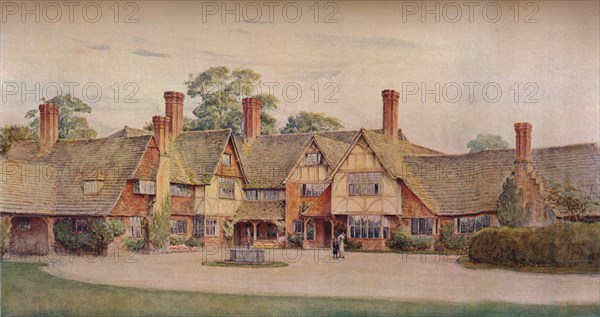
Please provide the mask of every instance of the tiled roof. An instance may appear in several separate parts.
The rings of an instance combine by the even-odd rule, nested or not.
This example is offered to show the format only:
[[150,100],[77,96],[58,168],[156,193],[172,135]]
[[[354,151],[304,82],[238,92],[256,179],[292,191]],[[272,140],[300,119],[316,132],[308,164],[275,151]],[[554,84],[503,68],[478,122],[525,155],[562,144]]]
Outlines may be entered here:
[[[497,200],[502,190],[502,184],[512,171],[516,152],[512,149],[505,150],[491,150],[473,154],[428,156],[404,156],[406,167],[403,179],[433,212],[439,214],[465,214],[497,210]],[[550,182],[561,183],[568,177],[575,183],[581,185],[586,192],[590,192],[593,197],[600,197],[600,158],[597,144],[580,144],[558,147],[532,149],[532,160],[536,177],[540,179],[547,186]]]
[[51,164],[41,163],[32,163],[24,161],[13,161],[4,159],[0,161],[0,212],[32,214],[53,214],[56,206],[57,175],[55,166]]
[[249,201],[245,200],[247,201],[243,201],[241,205],[237,211],[235,217],[236,221],[258,220],[265,221],[269,221],[273,222],[280,221],[284,219],[285,211],[285,201]]
[[107,137],[108,138],[132,137],[139,136],[150,135],[154,134],[150,131],[133,128],[126,126],[124,126],[124,128],[114,133]]
[[[251,143],[244,143],[241,137],[235,137],[237,146],[240,151],[241,160],[249,182],[246,188],[284,188],[283,182],[290,173],[303,152],[314,137],[324,154],[334,166],[338,164],[349,146],[360,131],[337,131],[333,132],[270,135],[261,135]],[[420,153],[437,154],[441,152],[410,144],[400,129],[398,132],[399,137],[407,146],[411,145]],[[371,134],[381,136],[381,130],[372,130]]]
[[330,184],[321,194],[302,214],[302,216],[307,217],[331,217],[331,197],[332,187]]
[[[38,144],[34,142],[27,142],[16,145],[6,154],[6,159],[19,160],[35,163],[51,164],[57,167],[58,174],[56,196],[56,213],[67,215],[83,214],[88,215],[106,215],[111,211],[128,180],[133,178],[152,136],[144,136],[121,138],[108,138],[81,140],[60,140],[46,152],[38,153]],[[83,180],[101,180],[101,189],[95,194],[83,194]]]
[[227,129],[223,130],[201,131],[193,131],[183,132],[177,137],[176,141],[171,143],[169,148],[171,157],[171,181],[176,183],[193,184],[210,184],[211,180],[215,173],[223,152],[231,135],[231,130]]

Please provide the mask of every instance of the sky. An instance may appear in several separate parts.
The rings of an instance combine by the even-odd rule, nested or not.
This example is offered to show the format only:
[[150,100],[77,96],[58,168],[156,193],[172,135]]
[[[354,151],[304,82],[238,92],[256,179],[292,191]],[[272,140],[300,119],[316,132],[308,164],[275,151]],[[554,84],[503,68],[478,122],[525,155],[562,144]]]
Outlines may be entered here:
[[[499,134],[514,147],[514,122],[528,121],[533,125],[533,148],[599,141],[600,130],[600,54],[599,50],[600,8],[598,1],[480,2],[393,1],[371,2],[256,1],[252,2],[193,1],[67,2],[3,2],[1,9],[0,54],[2,97],[0,124],[25,124],[24,113],[40,104],[40,99],[70,92],[94,108],[88,119],[101,138],[127,125],[140,128],[155,115],[164,113],[163,91],[172,90],[185,92],[189,74],[197,74],[211,67],[250,68],[262,74],[261,92],[272,92],[282,103],[273,114],[281,128],[290,115],[303,111],[321,112],[340,119],[346,129],[379,129],[382,123],[381,90],[394,89],[400,92],[399,124],[410,141],[448,153],[468,152],[466,144],[479,133]],[[200,100],[185,98],[184,113],[189,115]]]

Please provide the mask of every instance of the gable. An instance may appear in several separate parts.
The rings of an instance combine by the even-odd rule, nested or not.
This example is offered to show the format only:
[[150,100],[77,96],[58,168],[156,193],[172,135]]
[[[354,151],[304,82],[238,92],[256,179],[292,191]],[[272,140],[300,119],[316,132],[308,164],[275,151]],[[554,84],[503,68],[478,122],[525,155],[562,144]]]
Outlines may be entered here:
[[[319,183],[324,181],[333,167],[331,166],[329,158],[321,149],[314,138],[313,139],[303,152],[299,156],[295,165],[284,182]],[[307,160],[314,160],[313,164],[307,161]]]
[[340,165],[340,170],[353,170],[376,171],[384,171],[385,169],[383,165],[379,159],[376,154],[363,136],[361,135],[351,148],[343,160]]

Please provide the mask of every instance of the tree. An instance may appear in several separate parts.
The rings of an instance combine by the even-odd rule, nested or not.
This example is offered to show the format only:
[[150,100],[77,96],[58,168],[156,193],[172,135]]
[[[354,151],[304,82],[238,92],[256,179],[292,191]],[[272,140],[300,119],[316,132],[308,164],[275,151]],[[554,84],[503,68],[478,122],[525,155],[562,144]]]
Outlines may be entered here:
[[503,185],[501,193],[498,199],[498,207],[497,216],[500,224],[504,226],[515,227],[522,226],[526,221],[525,211],[523,207],[524,195],[523,189],[517,190],[515,183],[511,178],[507,178]]
[[6,154],[14,144],[23,141],[31,140],[35,140],[35,136],[29,127],[22,125],[10,125],[3,127],[0,131],[0,147],[1,155]]
[[195,76],[189,74],[189,80],[185,82],[187,86],[187,95],[193,98],[199,98],[198,104],[192,113],[197,117],[189,123],[192,130],[206,130],[230,128],[236,134],[241,134],[243,112],[240,100],[245,97],[254,97],[260,99],[262,103],[261,110],[261,134],[276,134],[276,120],[268,113],[278,108],[279,102],[276,97],[266,94],[254,94],[255,88],[261,86],[261,75],[250,69],[238,69],[231,71],[227,67],[221,66],[210,68]]
[[294,116],[289,116],[288,121],[285,127],[281,129],[281,134],[300,133],[306,133],[321,132],[336,131],[344,127],[339,119],[327,116],[323,113],[317,113],[301,111],[300,113]]
[[[60,110],[59,119],[59,139],[84,139],[96,137],[97,133],[94,129],[89,126],[87,119],[80,114],[91,113],[92,108],[81,100],[68,94],[64,96],[58,95],[46,102],[59,106]],[[39,113],[38,109],[31,109],[26,113],[25,118],[30,120],[29,125],[36,135],[39,135]]]
[[596,199],[592,198],[591,193],[587,194],[579,185],[574,183],[567,177],[563,183],[550,183],[548,190],[547,201],[553,206],[556,212],[570,220],[577,222],[596,207],[600,205],[600,202]]
[[485,150],[496,149],[505,149],[509,147],[508,141],[503,140],[501,136],[489,134],[485,134],[479,133],[476,138],[468,142],[467,146],[470,150],[470,153],[475,153],[480,152]]

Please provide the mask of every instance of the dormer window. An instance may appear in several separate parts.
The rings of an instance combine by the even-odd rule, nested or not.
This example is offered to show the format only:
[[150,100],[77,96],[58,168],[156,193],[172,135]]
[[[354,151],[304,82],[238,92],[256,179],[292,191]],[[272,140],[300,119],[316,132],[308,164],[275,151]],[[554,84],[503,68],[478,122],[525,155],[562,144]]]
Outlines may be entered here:
[[311,166],[322,165],[323,163],[323,158],[321,154],[322,153],[307,153],[305,159],[305,165]]
[[225,166],[230,166],[231,164],[231,154],[225,153],[222,156],[222,164]]
[[99,189],[99,181],[95,180],[88,180],[83,182],[83,193],[87,195],[89,194],[93,194],[98,193]]

